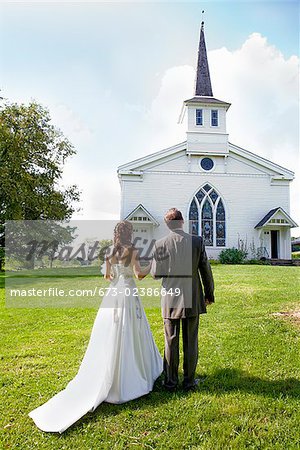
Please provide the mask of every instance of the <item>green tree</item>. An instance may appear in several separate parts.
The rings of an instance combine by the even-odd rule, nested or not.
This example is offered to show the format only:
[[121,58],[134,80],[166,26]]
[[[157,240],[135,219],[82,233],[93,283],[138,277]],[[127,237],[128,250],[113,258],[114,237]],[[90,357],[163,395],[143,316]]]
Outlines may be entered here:
[[79,192],[76,184],[66,188],[59,187],[59,183],[62,177],[64,164],[67,158],[76,153],[74,147],[64,136],[61,131],[51,124],[51,119],[48,109],[32,101],[29,105],[12,103],[6,103],[0,107],[0,271],[3,267],[4,261],[4,225],[6,220],[64,220],[70,218],[75,209],[74,205],[79,199]]

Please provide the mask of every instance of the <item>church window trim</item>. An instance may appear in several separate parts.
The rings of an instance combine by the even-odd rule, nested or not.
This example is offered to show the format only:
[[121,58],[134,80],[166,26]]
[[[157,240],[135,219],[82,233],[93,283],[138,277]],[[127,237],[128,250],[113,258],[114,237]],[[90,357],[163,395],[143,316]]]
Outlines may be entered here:
[[196,112],[196,126],[203,126],[203,109],[198,109],[197,107]]
[[[214,187],[207,183],[205,183],[194,195],[190,204],[188,218],[190,226],[189,232],[198,235],[203,236],[203,206],[207,200],[212,211],[212,244],[205,242],[205,246],[213,248],[222,248],[226,247],[227,235],[228,234],[226,217],[227,217],[224,201],[221,196]],[[217,228],[220,223],[224,228],[224,236],[218,238],[217,232],[218,232]],[[218,219],[217,221],[217,214],[219,207],[220,204],[220,209],[223,208],[224,220]],[[192,208],[195,215],[195,204],[197,207],[197,220],[190,219]],[[217,199],[214,195],[218,195]],[[211,197],[212,194],[213,200]]]
[[211,110],[211,126],[214,127],[218,127],[219,125],[219,117],[218,110]]

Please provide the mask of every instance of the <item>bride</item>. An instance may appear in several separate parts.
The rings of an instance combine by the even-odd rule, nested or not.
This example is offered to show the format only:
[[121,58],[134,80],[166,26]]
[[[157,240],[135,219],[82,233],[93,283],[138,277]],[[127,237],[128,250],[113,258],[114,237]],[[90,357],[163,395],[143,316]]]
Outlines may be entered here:
[[132,243],[132,226],[129,222],[123,221],[116,225],[114,232],[114,240],[111,255],[106,257],[106,269],[105,278],[111,281],[96,317],[87,349],[77,374],[74,379],[69,382],[65,389],[58,393],[44,404],[30,412],[29,415],[41,430],[51,432],[63,432],[89,411],[94,411],[103,401],[116,404],[126,402],[149,393],[153,388],[154,381],[158,378],[162,371],[162,360],[152,336],[144,310],[139,298],[136,294],[134,275],[139,279],[143,278],[150,272],[150,266],[142,269],[139,263],[138,251],[134,247]]

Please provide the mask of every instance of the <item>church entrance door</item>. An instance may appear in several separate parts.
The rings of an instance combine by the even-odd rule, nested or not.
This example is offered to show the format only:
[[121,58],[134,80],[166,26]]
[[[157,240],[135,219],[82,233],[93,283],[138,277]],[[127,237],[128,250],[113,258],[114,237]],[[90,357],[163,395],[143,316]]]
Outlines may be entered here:
[[278,259],[278,232],[279,234],[278,230],[271,230],[271,258],[274,259]]

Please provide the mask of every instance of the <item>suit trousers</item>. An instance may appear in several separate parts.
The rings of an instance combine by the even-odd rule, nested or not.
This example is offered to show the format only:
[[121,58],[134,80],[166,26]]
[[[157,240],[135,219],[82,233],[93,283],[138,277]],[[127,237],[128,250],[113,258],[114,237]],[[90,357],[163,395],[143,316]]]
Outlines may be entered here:
[[183,384],[185,388],[193,385],[195,380],[195,374],[198,358],[198,337],[199,315],[193,317],[178,319],[164,319],[165,348],[164,355],[164,368],[165,386],[170,389],[176,387],[178,383],[179,351],[180,323],[182,325],[183,351],[184,358],[183,365],[184,380]]

